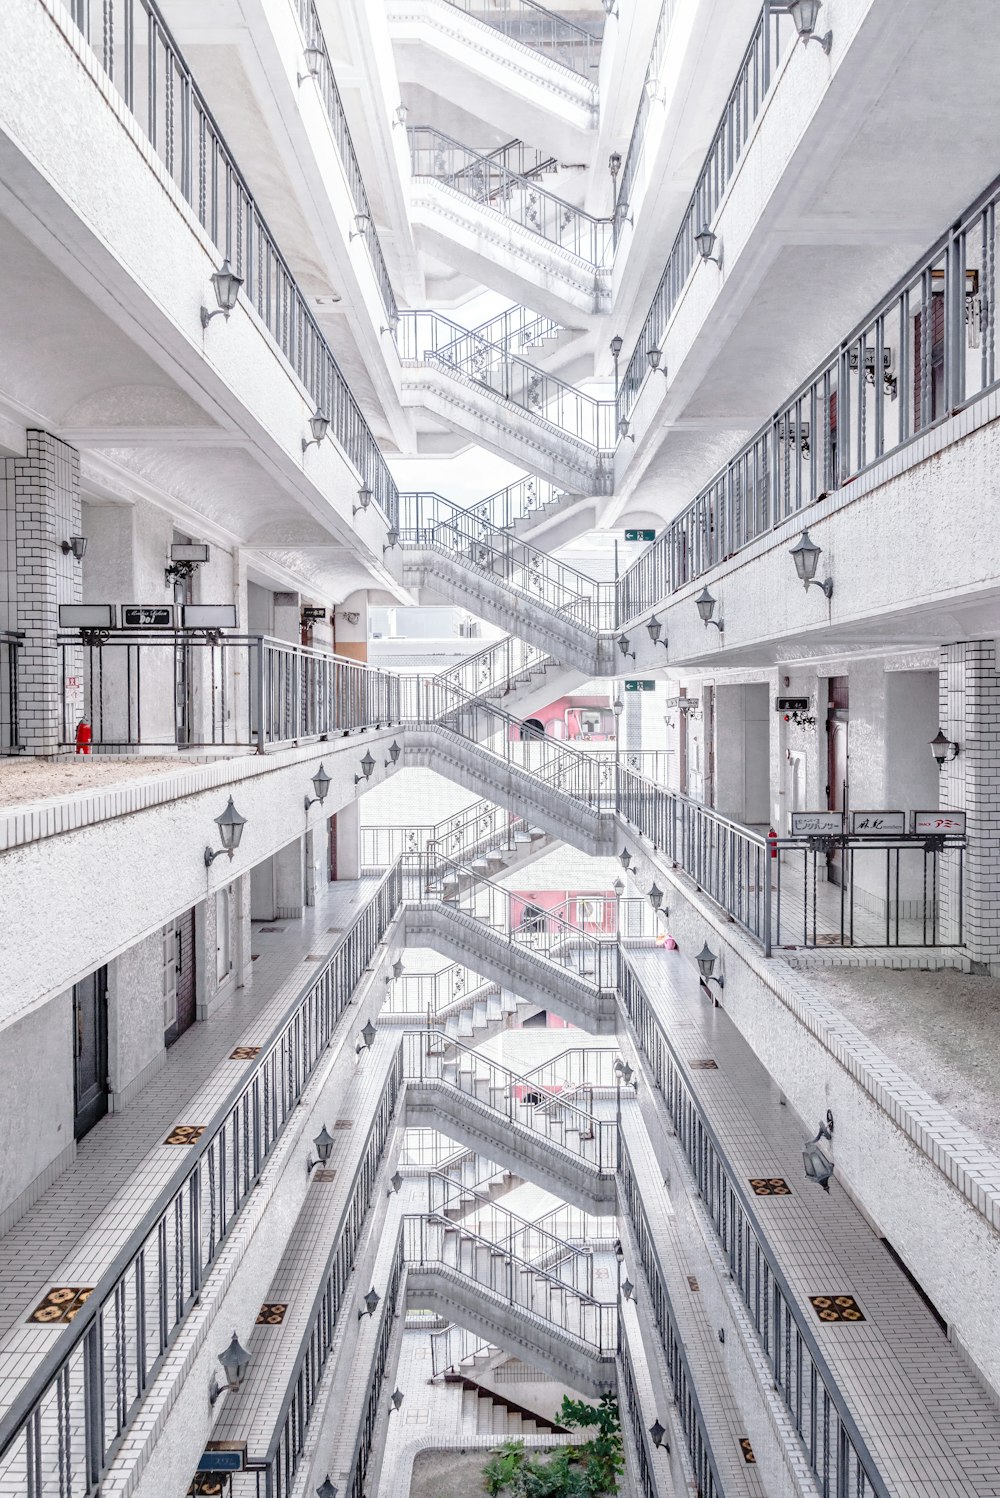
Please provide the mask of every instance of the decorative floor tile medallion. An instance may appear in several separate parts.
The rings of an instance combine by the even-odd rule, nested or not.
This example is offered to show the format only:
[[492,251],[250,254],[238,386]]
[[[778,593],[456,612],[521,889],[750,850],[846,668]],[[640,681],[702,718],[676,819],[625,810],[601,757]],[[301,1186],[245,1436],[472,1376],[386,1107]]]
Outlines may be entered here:
[[162,1143],[166,1145],[191,1145],[197,1142],[205,1130],[206,1125],[191,1125],[181,1124],[174,1127]]
[[328,1183],[335,1180],[337,1173],[335,1169],[319,1167],[313,1173],[312,1180],[317,1183]]
[[841,1322],[861,1322],[866,1319],[854,1297],[850,1295],[819,1295],[809,1297],[811,1303],[820,1319],[828,1323]]
[[288,1307],[287,1303],[263,1303],[255,1323],[261,1325],[282,1325]]
[[782,1178],[750,1178],[749,1183],[755,1195],[760,1196],[788,1196],[793,1193],[786,1180]]
[[705,1058],[693,1060],[689,1063],[691,1070],[714,1070],[718,1069],[718,1063],[713,1058]]
[[756,1464],[756,1460],[750,1440],[746,1437],[738,1439],[743,1458],[746,1464]]
[[71,1322],[92,1293],[92,1287],[53,1287],[29,1315],[27,1319],[31,1324],[63,1325]]
[[255,1058],[261,1052],[261,1047],[257,1046],[238,1046],[230,1055],[229,1059],[240,1060],[250,1060]]

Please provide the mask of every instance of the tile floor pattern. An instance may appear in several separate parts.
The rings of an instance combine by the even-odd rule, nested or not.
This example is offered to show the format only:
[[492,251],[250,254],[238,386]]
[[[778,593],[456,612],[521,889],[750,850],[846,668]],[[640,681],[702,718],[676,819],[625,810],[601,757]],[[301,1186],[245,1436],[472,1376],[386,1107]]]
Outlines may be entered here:
[[[804,1184],[788,1198],[754,1200],[758,1219],[891,1492],[906,1498],[1000,1498],[1000,1415],[907,1278],[836,1182],[829,1196]],[[648,999],[682,1059],[711,1052],[720,1065],[714,1073],[691,1072],[687,1082],[714,1127],[734,1173],[746,1180],[758,1176],[762,1169],[802,1180],[801,1152],[805,1136],[793,1112],[780,1104],[778,1088],[725,1013],[701,995],[695,973],[679,953],[636,951],[631,957]],[[861,1325],[820,1322],[810,1298],[820,1294],[857,1297],[866,1320]]]
[[247,984],[218,1006],[209,1019],[192,1027],[167,1053],[164,1066],[127,1108],[104,1119],[80,1142],[76,1159],[0,1242],[0,1415],[52,1346],[58,1323],[28,1325],[25,1319],[52,1286],[93,1286],[171,1177],[184,1151],[164,1142],[181,1121],[211,1119],[246,1071],[246,1061],[230,1059],[236,1045],[257,1047],[275,1031],[316,969],[303,963],[303,953],[320,947],[329,954],[341,938],[325,934],[332,920],[346,928],[379,882],[368,879],[329,885],[299,921],[266,935],[255,922],[252,942],[260,957],[249,969]]

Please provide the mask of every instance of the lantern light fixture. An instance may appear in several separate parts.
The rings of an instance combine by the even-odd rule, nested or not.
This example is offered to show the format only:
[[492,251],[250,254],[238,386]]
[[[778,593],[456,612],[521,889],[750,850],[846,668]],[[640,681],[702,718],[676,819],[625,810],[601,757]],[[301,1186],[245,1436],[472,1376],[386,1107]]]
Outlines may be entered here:
[[605,14],[610,18],[619,18],[619,13],[617,0],[601,0]]
[[338,1489],[331,1480],[328,1473],[322,1484],[316,1490],[317,1498],[337,1498]]
[[612,886],[616,899],[620,899],[624,893],[625,889],[624,881],[620,877],[616,877],[613,882]]
[[303,55],[307,71],[303,74],[297,74],[297,84],[300,88],[302,83],[310,79],[317,79],[325,56],[323,48],[313,45],[304,48]]
[[703,225],[701,229],[695,234],[695,246],[703,262],[716,264],[721,271],[722,267],[722,245],[718,237],[707,225]]
[[250,1354],[240,1343],[237,1333],[234,1329],[230,1344],[218,1356],[218,1360],[221,1365],[227,1382],[221,1386],[214,1375],[209,1391],[210,1402],[213,1406],[224,1389],[237,1393],[244,1381],[250,1360]]
[[930,742],[931,750],[939,771],[943,769],[945,764],[955,759],[960,751],[958,743],[950,740],[945,734],[943,728],[939,727],[937,734]]
[[318,409],[309,419],[309,425],[311,433],[311,439],[303,438],[301,443],[303,454],[312,445],[321,445],[326,436],[330,425],[330,418]]
[[667,908],[663,906],[664,893],[654,882],[649,891],[648,896],[649,901],[654,913],[670,914]]
[[394,339],[398,329],[400,319],[398,312],[392,312],[389,315],[388,325],[380,325],[379,331],[380,335],[384,333],[389,332]]
[[649,367],[654,372],[658,370],[663,374],[665,378],[668,378],[668,370],[665,365],[661,367],[662,351],[659,347],[654,346],[646,350],[646,355]]
[[613,704],[613,711],[616,719],[620,718],[624,710],[624,702],[620,695],[615,697]]
[[375,767],[375,761],[370,752],[371,751],[367,751],[360,764],[362,775],[355,775],[354,780],[355,785],[370,779]]
[[630,422],[628,418],[622,417],[618,423],[618,435],[621,440],[630,440],[635,443],[635,437],[630,430]]
[[212,274],[211,279],[217,302],[217,309],[211,312],[203,305],[200,310],[201,324],[206,329],[215,316],[222,315],[227,320],[237,303],[239,289],[243,283],[243,279],[233,271],[227,255],[221,268]]
[[207,845],[204,851],[204,860],[206,867],[211,867],[217,857],[226,853],[231,861],[235,852],[239,847],[247,819],[238,812],[234,805],[233,799],[230,795],[225,811],[214,819],[218,828],[222,846],[215,851]]
[[617,640],[618,647],[624,658],[636,659],[635,652],[630,652],[630,640],[627,635],[623,634]]
[[408,114],[408,107],[401,101],[397,106],[394,112],[394,117],[392,123],[392,129],[398,125],[401,127],[405,127]]
[[834,585],[830,576],[821,582],[815,579],[822,548],[812,541],[807,530],[804,528],[798,541],[790,550],[799,580],[802,581],[806,590],[813,585],[820,587],[827,599],[832,597]]
[[620,357],[624,342],[622,335],[616,335],[611,339],[610,346],[612,357],[616,360]]
[[327,773],[322,762],[312,778],[312,784],[315,791],[315,796],[310,798],[307,794],[304,798],[304,806],[307,813],[313,804],[322,804],[325,800],[332,780]]
[[404,1393],[397,1387],[390,1397],[391,1408],[390,1413],[399,1411],[404,1400]]
[[361,1032],[361,1037],[356,1046],[356,1055],[360,1055],[363,1051],[371,1049],[377,1032],[370,1019],[366,1023]]
[[620,1265],[624,1260],[624,1250],[620,1238],[616,1238],[614,1245],[614,1253],[616,1260]]
[[63,554],[72,554],[76,562],[81,562],[85,554],[88,542],[85,536],[74,535],[60,544]]
[[714,971],[717,960],[717,956],[709,947],[706,941],[701,952],[695,957],[701,981],[705,983],[715,982],[721,990],[725,988],[725,979],[723,974],[716,976]]
[[403,1178],[398,1170],[390,1177],[389,1184],[389,1189],[386,1194],[388,1196],[399,1193],[403,1183]]
[[717,600],[710,593],[706,585],[695,600],[699,615],[706,627],[710,624],[717,628],[720,633],[724,633],[724,624],[722,620],[716,620],[713,616]]
[[387,532],[387,545],[383,545],[383,556],[386,551],[394,549],[399,544],[400,536],[399,529],[391,525]]
[[358,492],[358,505],[352,507],[352,515],[356,515],[360,511],[367,511],[371,504],[373,497],[373,492],[369,486],[365,485]]
[[333,1147],[334,1141],[332,1136],[324,1123],[318,1135],[314,1138],[313,1142],[316,1148],[318,1158],[314,1161],[310,1154],[307,1158],[306,1164],[307,1176],[317,1165],[325,1166],[329,1160]]
[[834,1121],[832,1111],[828,1110],[825,1123],[820,1123],[818,1132],[814,1139],[808,1141],[803,1148],[803,1164],[806,1178],[821,1186],[828,1195],[830,1190],[829,1182],[834,1173],[834,1163],[820,1147],[820,1140],[833,1141]]
[[358,212],[355,216],[355,229],[349,233],[349,243],[355,238],[365,238],[368,233],[372,228],[372,218],[369,212]]
[[619,172],[622,164],[622,157],[621,153],[617,151],[610,152],[608,164],[610,173],[613,179],[617,178]]
[[831,53],[833,35],[832,29],[822,36],[816,35],[816,27],[822,0],[790,0],[788,12],[792,19],[800,41],[806,46],[813,41],[818,42],[827,56]]
[[669,649],[668,641],[665,637],[661,638],[663,626],[655,614],[647,622],[646,626],[650,639],[655,647],[656,644],[662,644],[665,649]]
[[366,1294],[364,1298],[364,1309],[359,1309],[358,1316],[359,1321],[366,1316],[373,1316],[376,1308],[379,1303],[381,1298],[373,1286]]
[[628,871],[632,860],[632,856],[628,847],[623,847],[619,856],[619,860],[624,870]]
[[395,740],[389,747],[388,752],[389,758],[384,763],[384,767],[388,768],[398,762],[401,752],[401,748]]
[[669,1442],[665,1440],[666,1432],[660,1421],[657,1418],[649,1428],[649,1433],[653,1441],[654,1446],[659,1449],[665,1449],[668,1455],[671,1452]]
[[622,1285],[622,1295],[625,1300],[630,1300],[633,1295],[635,1287],[630,1279],[626,1278]]
[[619,1057],[614,1064],[614,1070],[618,1079],[626,1085],[630,1085],[634,1075],[634,1070],[631,1065]]

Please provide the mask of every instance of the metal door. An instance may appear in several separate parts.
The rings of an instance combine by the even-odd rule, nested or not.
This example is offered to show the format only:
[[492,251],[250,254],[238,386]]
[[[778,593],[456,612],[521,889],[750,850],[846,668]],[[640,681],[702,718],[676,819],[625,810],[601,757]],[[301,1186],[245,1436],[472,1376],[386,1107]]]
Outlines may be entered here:
[[168,927],[165,933],[165,970],[165,1045],[169,1047],[196,1022],[196,1006],[195,912],[193,908]]
[[81,1138],[108,1112],[107,968],[101,968],[75,985],[73,991],[74,1090],[74,1137]]
[[[828,704],[827,717],[828,763],[827,808],[844,814],[845,824],[849,805],[849,700],[848,677],[828,678]],[[829,880],[838,886],[843,883],[843,857],[840,848],[830,850],[827,860]]]

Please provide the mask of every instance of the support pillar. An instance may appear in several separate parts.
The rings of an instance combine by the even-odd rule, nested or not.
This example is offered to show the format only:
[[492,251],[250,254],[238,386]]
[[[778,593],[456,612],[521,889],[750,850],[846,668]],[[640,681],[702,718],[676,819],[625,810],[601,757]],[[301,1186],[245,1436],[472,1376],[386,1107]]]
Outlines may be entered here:
[[[940,725],[949,739],[959,745],[959,755],[940,770],[939,807],[966,812],[968,844],[964,871],[963,940],[977,971],[1000,976],[1000,901],[996,900],[1000,882],[1000,678],[997,674],[996,641],[980,640],[942,646],[940,662]],[[953,875],[947,882],[943,897],[953,905],[958,899],[957,877]]]
[[283,919],[301,918],[304,906],[304,863],[303,840],[301,836],[274,854],[275,906],[276,917]]
[[337,880],[360,878],[361,869],[360,828],[360,802],[356,800],[348,803],[337,812],[335,822]]

